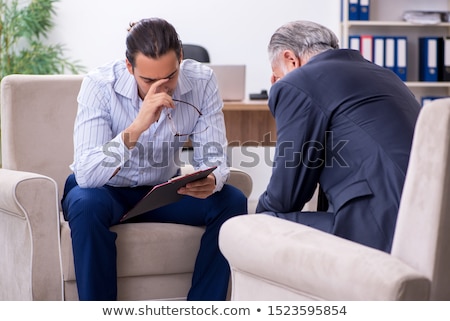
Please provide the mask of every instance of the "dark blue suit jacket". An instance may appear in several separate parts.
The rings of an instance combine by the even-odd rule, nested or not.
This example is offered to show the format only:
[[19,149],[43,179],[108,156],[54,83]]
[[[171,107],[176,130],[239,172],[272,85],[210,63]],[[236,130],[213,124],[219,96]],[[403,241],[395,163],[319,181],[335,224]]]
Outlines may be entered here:
[[401,80],[392,72],[367,61],[357,51],[344,49],[326,51],[314,57],[306,64],[288,74],[272,86],[269,98],[269,106],[276,121],[277,131],[277,141],[272,175],[266,191],[261,195],[256,212],[288,213],[300,211],[306,202],[310,200],[319,182],[328,199],[330,206],[328,215],[316,213],[298,213],[298,221],[348,239],[388,252],[391,248],[399,204],[409,158],[414,128],[420,107],[414,96]]

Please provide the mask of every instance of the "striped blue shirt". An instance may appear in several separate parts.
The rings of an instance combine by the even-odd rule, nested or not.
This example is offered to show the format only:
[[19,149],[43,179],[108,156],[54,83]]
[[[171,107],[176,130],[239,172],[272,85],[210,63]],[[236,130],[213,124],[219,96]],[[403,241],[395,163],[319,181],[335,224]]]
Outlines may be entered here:
[[[145,185],[155,185],[166,181],[178,174],[181,165],[180,152],[189,136],[174,136],[173,127],[180,133],[193,133],[190,137],[193,147],[193,166],[198,169],[218,165],[217,169],[213,172],[216,178],[216,191],[220,190],[228,177],[229,171],[226,161],[227,142],[222,108],[223,104],[218,90],[217,81],[211,69],[204,65],[188,59],[182,61],[177,85],[172,98],[192,103],[202,112],[202,117],[192,107],[182,103],[174,102],[176,107],[170,111],[173,121],[172,128],[166,112],[162,112],[159,121],[151,125],[149,129],[142,134],[134,148],[128,150],[122,139],[122,131],[128,127],[137,116],[142,100],[138,94],[136,81],[128,71],[124,60],[119,60],[94,70],[84,77],[78,97],[78,109],[74,129],[74,161],[70,166],[80,187],[99,187],[105,185],[131,187]],[[117,168],[121,169],[112,177]]]

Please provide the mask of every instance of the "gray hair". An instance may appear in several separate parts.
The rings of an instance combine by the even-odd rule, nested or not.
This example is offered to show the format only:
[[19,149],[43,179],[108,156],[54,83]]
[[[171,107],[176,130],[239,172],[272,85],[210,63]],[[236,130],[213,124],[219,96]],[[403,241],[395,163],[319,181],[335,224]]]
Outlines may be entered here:
[[275,62],[281,52],[285,50],[291,50],[299,57],[303,57],[308,58],[326,50],[339,48],[339,41],[336,35],[329,29],[319,24],[308,21],[293,21],[282,26],[275,31],[270,40],[268,47],[269,59],[271,63]]

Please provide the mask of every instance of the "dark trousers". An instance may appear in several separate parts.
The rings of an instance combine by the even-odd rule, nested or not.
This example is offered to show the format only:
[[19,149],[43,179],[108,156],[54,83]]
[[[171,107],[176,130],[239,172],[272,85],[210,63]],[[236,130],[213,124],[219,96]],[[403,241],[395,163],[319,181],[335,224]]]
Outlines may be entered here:
[[[64,215],[70,224],[77,286],[80,300],[117,300],[117,292],[116,245],[115,247],[116,234],[108,229],[112,226],[118,224],[123,214],[131,208],[149,191],[150,187],[140,187],[134,188],[105,186],[98,188],[79,188],[73,174],[68,177],[66,182],[62,204]],[[201,199],[185,196],[179,201],[136,217],[129,220],[133,222],[167,222],[206,227],[197,257],[190,291],[187,295],[188,300],[225,300],[227,291],[230,271],[227,261],[221,253],[218,246],[218,236],[221,225],[228,219],[234,216],[247,213],[247,200],[241,191],[230,185],[225,185],[220,192],[215,193],[206,199]]]

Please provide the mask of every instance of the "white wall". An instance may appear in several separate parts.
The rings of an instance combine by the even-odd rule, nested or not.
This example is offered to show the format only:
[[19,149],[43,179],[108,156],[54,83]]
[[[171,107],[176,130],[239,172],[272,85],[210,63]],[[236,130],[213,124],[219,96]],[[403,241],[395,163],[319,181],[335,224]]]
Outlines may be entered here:
[[225,1],[205,0],[186,1],[182,0],[163,1],[141,0],[60,0],[56,5],[55,27],[49,35],[49,42],[65,44],[67,56],[80,61],[88,70],[111,60],[124,57],[126,30],[129,23],[144,18],[157,16],[166,19],[174,25],[184,43],[198,43],[208,48],[212,63],[223,64],[243,63],[247,65],[247,77],[246,88],[248,93],[270,88],[270,68],[267,57],[266,48],[270,37],[276,28],[288,21],[297,20],[312,20],[325,25],[339,34],[340,0],[229,0]]
[[[124,57],[126,30],[130,22],[145,18],[157,16],[166,19],[174,25],[184,43],[192,43],[204,45],[210,53],[211,62],[218,64],[247,64],[246,94],[270,88],[270,77],[271,71],[268,61],[266,48],[271,35],[280,25],[293,20],[310,20],[323,24],[339,34],[340,0],[276,0],[272,1],[262,0],[232,0],[222,1],[206,0],[188,1],[182,0],[162,1],[140,0],[60,0],[57,4],[55,26],[49,37],[50,43],[61,43],[65,45],[67,56],[80,61],[88,70],[111,60]],[[274,153],[272,148],[262,148],[250,151],[260,160],[253,168],[248,166],[249,159],[242,150],[233,148],[230,157],[231,165],[247,171],[254,179],[254,188],[250,200],[250,205],[254,206],[260,194],[264,191],[271,174],[271,165],[267,158]]]

